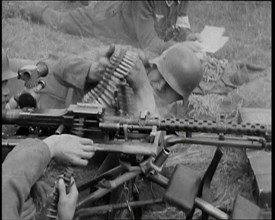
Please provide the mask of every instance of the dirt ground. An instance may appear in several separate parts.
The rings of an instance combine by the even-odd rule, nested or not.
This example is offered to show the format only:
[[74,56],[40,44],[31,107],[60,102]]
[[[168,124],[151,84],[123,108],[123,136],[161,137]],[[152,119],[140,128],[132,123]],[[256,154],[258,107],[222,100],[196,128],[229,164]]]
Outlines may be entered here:
[[[271,108],[271,3],[266,2],[227,2],[195,1],[190,3],[190,21],[194,28],[194,31],[201,31],[204,25],[224,26],[226,30],[226,35],[230,37],[230,41],[225,46],[216,56],[230,60],[240,60],[252,63],[259,63],[267,67],[265,77],[258,79],[231,92],[229,95],[236,108],[237,103],[242,103],[242,107],[250,107]],[[40,59],[45,57],[49,52],[56,51],[71,53],[81,52],[103,44],[95,39],[90,39],[64,34],[51,30],[46,27],[28,22],[23,20],[19,17],[13,18],[6,18],[2,16],[2,47],[7,48],[9,57],[31,59]],[[214,205],[225,210],[230,212],[233,206],[235,197],[239,194],[251,201],[255,202],[253,196],[255,190],[254,175],[248,160],[245,150],[233,148],[221,148],[223,155],[213,178],[211,185],[211,193]],[[170,176],[177,165],[181,164],[202,173],[202,175],[212,158],[216,148],[212,146],[188,145],[177,145],[172,148],[171,153],[163,171],[166,176]],[[180,219],[184,218],[183,212],[167,204],[144,208],[143,219]],[[77,184],[85,181],[95,175],[94,165],[91,164],[84,169],[80,169],[76,168],[74,174]],[[46,174],[49,183],[53,186],[54,181],[61,172],[62,168],[55,164],[51,164]],[[80,6],[75,3],[48,1],[49,5],[53,6],[59,10],[68,10]],[[142,196],[146,198],[149,195],[162,196],[163,191],[156,186],[147,185],[142,192]],[[212,119],[214,115],[198,115],[198,118],[202,117]],[[2,14],[3,13],[8,5],[2,5]],[[204,105],[214,105],[210,101]],[[204,100],[213,100],[204,98]],[[24,4],[20,2],[17,4]]]

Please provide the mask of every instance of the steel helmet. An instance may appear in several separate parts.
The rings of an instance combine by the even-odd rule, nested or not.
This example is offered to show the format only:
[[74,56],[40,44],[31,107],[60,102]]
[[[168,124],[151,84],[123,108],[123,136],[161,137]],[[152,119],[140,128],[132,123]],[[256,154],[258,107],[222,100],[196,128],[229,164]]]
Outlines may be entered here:
[[198,86],[202,78],[203,71],[202,70],[202,66],[200,61],[192,50],[182,43],[177,43],[165,50],[160,56],[148,61],[152,64],[154,64],[157,66],[158,70],[162,76],[173,90],[175,91],[184,98],[184,101],[186,101],[193,90],[195,88]]
[[10,68],[9,63],[9,61],[6,53],[2,47],[2,81],[10,79],[17,77],[17,73],[12,71]]

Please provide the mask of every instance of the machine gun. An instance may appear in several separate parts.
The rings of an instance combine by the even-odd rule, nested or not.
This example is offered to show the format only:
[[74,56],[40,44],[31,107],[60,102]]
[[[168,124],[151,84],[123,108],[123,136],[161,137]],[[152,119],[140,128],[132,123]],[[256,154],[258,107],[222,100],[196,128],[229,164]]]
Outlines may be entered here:
[[[76,215],[80,218],[88,216],[100,211],[125,208],[131,210],[130,206],[135,207],[161,202],[163,200],[145,201],[131,201],[124,204],[117,204],[88,208],[87,205],[97,200],[126,182],[133,180],[136,176],[141,175],[166,188],[164,200],[180,208],[192,219],[195,206],[200,208],[210,215],[220,219],[230,219],[230,217],[202,199],[202,192],[207,190],[222,154],[218,149],[210,166],[203,178],[194,171],[181,167],[177,169],[171,180],[166,179],[159,174],[163,165],[169,154],[169,147],[178,143],[189,143],[193,144],[262,149],[266,149],[271,146],[271,127],[267,125],[246,123],[227,122],[223,120],[215,121],[170,118],[162,119],[155,117],[151,117],[149,113],[144,112],[137,116],[115,116],[106,109],[99,105],[83,103],[75,105],[70,105],[68,109],[26,109],[6,110],[2,111],[2,124],[14,124],[28,129],[39,136],[65,133],[69,133],[93,139],[97,151],[114,152],[136,156],[135,161],[123,157],[119,160],[120,165],[100,174],[85,184],[78,186],[79,192],[95,185],[100,187],[78,203]],[[2,139],[2,146],[15,146],[19,139]],[[187,184],[184,190],[179,193],[176,189],[183,184]],[[136,158],[140,154],[144,158]]]
[[[146,112],[142,113],[138,116],[115,116],[106,110],[102,106],[98,105],[83,103],[79,103],[75,105],[71,105],[66,109],[24,109],[2,110],[2,124],[15,124],[21,127],[27,127],[41,134],[41,130],[46,129],[48,134],[72,133],[80,136],[94,139],[96,141],[103,142],[123,139],[125,141],[133,139],[140,139],[149,135],[153,136],[158,131],[164,131],[168,134],[176,135],[177,139],[170,137],[167,144],[176,144],[177,142],[188,143],[192,143],[199,142],[199,144],[212,145],[218,145],[234,147],[250,147],[258,149],[264,149],[270,146],[271,138],[271,126],[257,123],[253,124],[249,123],[243,123],[227,122],[223,120],[217,121],[172,118],[162,119],[155,117],[150,117],[150,114]],[[192,135],[192,133],[211,133],[215,136],[200,136]],[[178,135],[184,133],[187,135]]]

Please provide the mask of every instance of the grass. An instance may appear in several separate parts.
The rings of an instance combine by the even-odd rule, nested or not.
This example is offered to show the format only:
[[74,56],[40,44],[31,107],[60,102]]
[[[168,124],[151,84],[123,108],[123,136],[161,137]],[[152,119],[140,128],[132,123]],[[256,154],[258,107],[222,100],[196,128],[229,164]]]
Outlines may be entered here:
[[[232,62],[233,61],[255,64],[263,66],[267,68],[266,73],[268,82],[261,82],[248,86],[244,86],[230,94],[230,98],[234,97],[234,102],[239,102],[235,108],[243,107],[250,107],[271,108],[271,33],[271,2],[265,1],[260,2],[252,1],[212,1],[190,1],[190,22],[194,30],[200,32],[203,28],[205,24],[210,25],[224,27],[226,31],[224,35],[229,36],[229,41],[222,49],[215,54],[215,58],[226,59]],[[225,96],[208,95],[203,97],[195,96],[190,97],[191,106],[196,108],[190,113],[194,116],[203,117],[203,113],[215,119],[216,114],[218,118],[219,109],[218,107]]]
[[[225,35],[230,37],[228,43],[219,51],[214,55],[218,58],[233,61],[241,61],[266,66],[269,77],[264,80],[264,84],[253,83],[253,91],[245,88],[241,88],[231,95],[237,95],[242,98],[246,106],[257,107],[271,107],[271,1],[190,1],[189,10],[189,18],[193,31],[200,32],[205,25],[209,25],[225,27]],[[100,40],[86,38],[79,36],[73,36],[56,31],[42,25],[34,24],[28,21],[24,20],[18,15],[14,18],[5,18],[8,9],[12,7],[25,4],[25,2],[6,1],[2,3],[2,47],[8,50],[8,56],[12,58],[41,59],[46,57],[50,53],[78,53],[90,50],[103,44]],[[216,194],[214,202],[222,204],[228,208],[232,208],[233,203],[233,199],[238,192],[247,198],[251,200],[252,186],[252,176],[249,174],[245,155],[241,154],[237,149],[232,150],[225,150],[222,164],[219,167],[213,181],[213,189]],[[205,109],[214,117],[218,109],[217,105],[225,98],[212,95],[193,99],[193,115],[206,114],[199,106],[206,106]],[[78,7],[77,3],[68,3],[66,2],[58,3],[51,1],[47,4],[55,4],[56,9],[63,11]]]
[[257,2],[259,1],[214,1],[212,2],[198,1],[190,2],[190,11],[189,12],[190,16],[190,22],[196,31],[201,31],[205,24],[209,25],[225,27],[225,35],[230,37],[229,42],[217,54],[218,57],[225,58],[229,60],[239,60],[262,64],[267,66],[271,66],[271,2],[265,1]]
[[[78,36],[74,36],[50,29],[45,26],[33,23],[22,19],[21,16],[17,16],[17,17],[9,19],[2,18],[2,47],[8,49],[8,56],[12,58],[41,59],[46,57],[50,53],[58,52],[63,53],[79,53],[83,51],[87,51],[95,47],[102,45],[102,42],[95,39],[83,38]],[[13,5],[12,6],[22,5],[25,2],[5,2],[1,4]],[[66,5],[65,3],[62,4]]]

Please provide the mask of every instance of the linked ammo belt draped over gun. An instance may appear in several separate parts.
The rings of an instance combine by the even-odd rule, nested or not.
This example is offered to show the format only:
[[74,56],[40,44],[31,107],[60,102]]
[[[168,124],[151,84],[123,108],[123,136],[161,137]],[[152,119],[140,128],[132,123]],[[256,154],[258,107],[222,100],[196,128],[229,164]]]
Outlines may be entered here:
[[[133,106],[131,97],[132,92],[131,88],[126,81],[126,78],[134,66],[139,56],[134,52],[127,50],[122,50],[116,49],[112,56],[110,58],[111,68],[107,67],[103,73],[101,73],[101,79],[95,88],[94,88],[84,95],[82,101],[83,103],[98,104],[104,107],[114,107],[119,109],[120,113],[124,114],[130,111],[131,107]],[[116,98],[118,102],[116,107]]]

